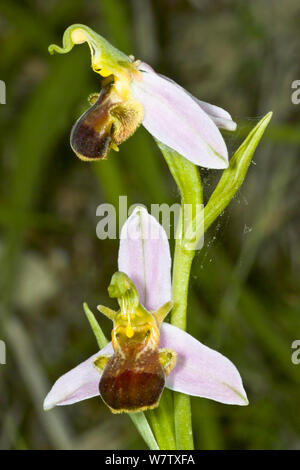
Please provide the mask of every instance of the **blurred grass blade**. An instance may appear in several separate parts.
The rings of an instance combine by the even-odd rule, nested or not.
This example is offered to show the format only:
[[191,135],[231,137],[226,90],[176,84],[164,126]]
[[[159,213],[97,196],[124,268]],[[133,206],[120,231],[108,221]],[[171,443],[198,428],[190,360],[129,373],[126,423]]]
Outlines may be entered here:
[[[8,204],[12,211],[22,212],[29,211],[35,204],[38,192],[42,186],[43,176],[46,169],[49,156],[53,154],[53,150],[56,146],[60,137],[67,125],[73,112],[74,105],[81,97],[86,84],[87,71],[84,62],[85,58],[81,51],[76,51],[71,55],[61,60],[54,60],[48,75],[35,92],[27,106],[22,112],[17,131],[13,135],[11,141],[15,143],[15,164],[12,169],[10,188],[10,200]],[[3,300],[7,302],[11,299],[18,263],[18,256],[21,251],[25,232],[23,227],[10,227],[7,231],[7,242],[4,260],[6,275],[1,283],[2,295]],[[72,80],[72,75],[76,70],[76,80]]]
[[105,19],[104,27],[106,27],[106,33],[111,40],[114,46],[128,54],[132,54],[132,37],[130,24],[129,19],[129,14],[128,7],[124,1],[120,0],[98,0],[99,7],[100,11]]
[[[73,447],[71,434],[63,418],[61,410],[54,410],[54,412],[46,414],[43,410],[42,403],[50,387],[46,378],[42,367],[32,344],[31,338],[27,334],[26,330],[21,322],[13,316],[3,322],[2,327],[4,333],[9,342],[10,348],[13,352],[18,366],[15,372],[16,377],[20,374],[29,391],[35,410],[36,416],[38,416],[43,426],[44,431],[48,434],[50,440],[55,448],[65,450]],[[19,383],[20,379],[16,379]]]
[[221,429],[221,424],[217,416],[216,417],[217,412],[216,408],[213,403],[209,400],[203,399],[198,399],[197,408],[196,406],[193,415],[194,421],[198,423],[197,430],[200,436],[199,444],[196,448],[208,450],[216,450],[224,448],[224,444],[223,435]]

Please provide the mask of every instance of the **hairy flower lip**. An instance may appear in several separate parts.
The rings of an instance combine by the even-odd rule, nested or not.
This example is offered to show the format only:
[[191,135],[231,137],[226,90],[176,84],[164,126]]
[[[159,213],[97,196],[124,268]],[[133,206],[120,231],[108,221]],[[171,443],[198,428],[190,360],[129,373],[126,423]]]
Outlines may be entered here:
[[106,158],[112,142],[112,130],[113,120],[110,114],[112,107],[119,101],[114,102],[110,98],[110,91],[113,84],[109,84],[102,89],[97,100],[90,109],[89,109],[77,120],[72,129],[70,137],[71,148],[81,160],[93,160],[104,159]]
[[81,115],[74,125],[71,131],[70,140],[71,147],[75,154],[82,160],[88,161],[106,159],[111,148],[118,150],[118,146],[130,136],[141,122],[143,117],[143,110],[140,105],[132,100],[126,100],[122,98],[116,89],[116,84],[112,81],[108,81],[108,83],[102,87],[100,94],[93,105]]
[[[190,395],[207,398],[226,404],[247,405],[248,401],[239,372],[232,362],[220,353],[209,348],[184,331],[167,323],[161,323],[159,347],[175,350],[177,354],[177,365],[166,379],[166,387]],[[129,278],[134,279],[136,288],[147,311],[154,310],[171,297],[171,280],[170,271],[171,267],[169,246],[166,234],[155,218],[148,214],[147,210],[138,206],[122,227],[122,239],[119,251],[119,270],[125,272]],[[58,379],[44,401],[44,408],[48,410],[56,406],[71,404],[100,394],[98,388],[100,377],[93,365],[94,360],[99,356],[99,352],[82,363]],[[101,356],[110,356],[113,352],[112,344],[110,343],[100,351]],[[146,236],[152,233],[157,234],[155,239]],[[131,256],[135,247],[136,256]]]

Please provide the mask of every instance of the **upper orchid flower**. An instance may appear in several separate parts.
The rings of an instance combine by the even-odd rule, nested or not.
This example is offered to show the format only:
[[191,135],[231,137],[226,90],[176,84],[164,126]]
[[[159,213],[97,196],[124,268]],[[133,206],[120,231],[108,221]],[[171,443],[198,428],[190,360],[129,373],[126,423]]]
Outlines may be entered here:
[[63,36],[63,48],[52,44],[49,48],[50,53],[56,52],[63,53],[69,52],[75,44],[88,43],[91,51],[93,70],[103,77],[101,92],[90,99],[92,106],[76,121],[71,134],[71,146],[78,157],[84,160],[95,160],[107,158],[110,148],[118,150],[117,146],[130,137],[141,123],[156,139],[174,150],[193,163],[204,167],[222,169],[228,167],[228,154],[226,146],[218,127],[229,130],[235,130],[236,126],[228,112],[216,106],[198,100],[173,81],[155,72],[150,66],[119,51],[108,43],[105,39],[86,26],[77,24],[68,27]]
[[113,276],[109,289],[110,296],[118,298],[120,309],[117,313],[107,307],[99,306],[99,310],[113,320],[112,342],[103,349],[58,379],[45,399],[44,408],[48,410],[55,406],[71,404],[100,394],[103,399],[113,412],[136,411],[152,408],[158,405],[161,393],[164,387],[187,394],[212,399],[226,404],[247,405],[248,403],[239,372],[229,359],[204,345],[187,333],[163,321],[172,306],[171,297],[171,261],[168,241],[164,228],[143,208],[137,207],[122,228],[118,262],[119,272]]

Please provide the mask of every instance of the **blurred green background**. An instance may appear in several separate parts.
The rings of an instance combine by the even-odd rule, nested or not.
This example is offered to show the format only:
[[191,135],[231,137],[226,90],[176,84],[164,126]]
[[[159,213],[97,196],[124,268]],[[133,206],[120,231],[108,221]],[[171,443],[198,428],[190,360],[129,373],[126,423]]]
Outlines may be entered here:
[[[291,82],[300,78],[299,62],[300,38],[299,27],[300,9],[299,0],[214,0],[32,0],[22,1],[0,0],[0,78],[7,83],[7,103],[0,106],[1,177],[0,182],[0,258],[1,262],[0,337],[7,344],[7,365],[0,365],[0,448],[5,449],[140,449],[145,445],[127,416],[112,416],[99,397],[46,413],[41,409],[44,396],[58,377],[96,351],[97,345],[82,310],[82,302],[87,301],[93,310],[98,303],[115,306],[106,294],[109,281],[117,266],[118,240],[99,241],[96,236],[96,207],[104,201],[118,206],[118,195],[128,195],[129,203],[179,202],[179,195],[162,157],[143,127],[105,162],[86,164],[77,159],[69,147],[69,135],[73,123],[87,106],[87,95],[99,89],[99,77],[90,70],[90,55],[86,45],[74,48],[71,54],[50,56],[46,50],[50,42],[60,44],[64,28],[73,23],[86,23],[125,52],[152,64],[157,70],[173,78],[202,100],[217,104],[229,110],[238,124],[238,132],[224,134],[231,154],[262,115],[273,109],[274,117],[256,152],[246,180],[235,199],[206,235],[205,246],[197,255],[193,265],[189,298],[188,330],[206,344],[228,356],[237,366],[243,378],[250,402],[245,408],[227,406],[203,399],[192,399],[196,449],[300,449],[300,367],[291,363],[291,342],[300,338],[299,253],[299,106],[291,103]],[[220,176],[220,172],[201,169],[206,200]],[[102,326],[108,335],[111,325],[101,316]]]

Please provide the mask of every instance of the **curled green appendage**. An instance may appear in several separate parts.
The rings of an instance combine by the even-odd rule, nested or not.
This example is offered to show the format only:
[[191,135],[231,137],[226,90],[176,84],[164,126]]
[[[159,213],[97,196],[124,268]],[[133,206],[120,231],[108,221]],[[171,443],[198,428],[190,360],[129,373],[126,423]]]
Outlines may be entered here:
[[117,298],[120,306],[122,306],[122,303],[126,303],[131,308],[135,308],[139,306],[139,297],[135,286],[128,276],[124,273],[120,272],[116,272],[112,277],[108,290],[109,296],[112,298]]
[[90,48],[92,58],[92,62],[91,64],[94,71],[105,77],[112,74],[116,76],[122,75],[125,69],[133,64],[128,56],[114,47],[104,38],[85,25],[75,24],[68,27],[65,31],[63,37],[63,46],[61,47],[52,43],[48,48],[50,54],[58,53],[63,54],[70,52],[75,45],[87,42]]

